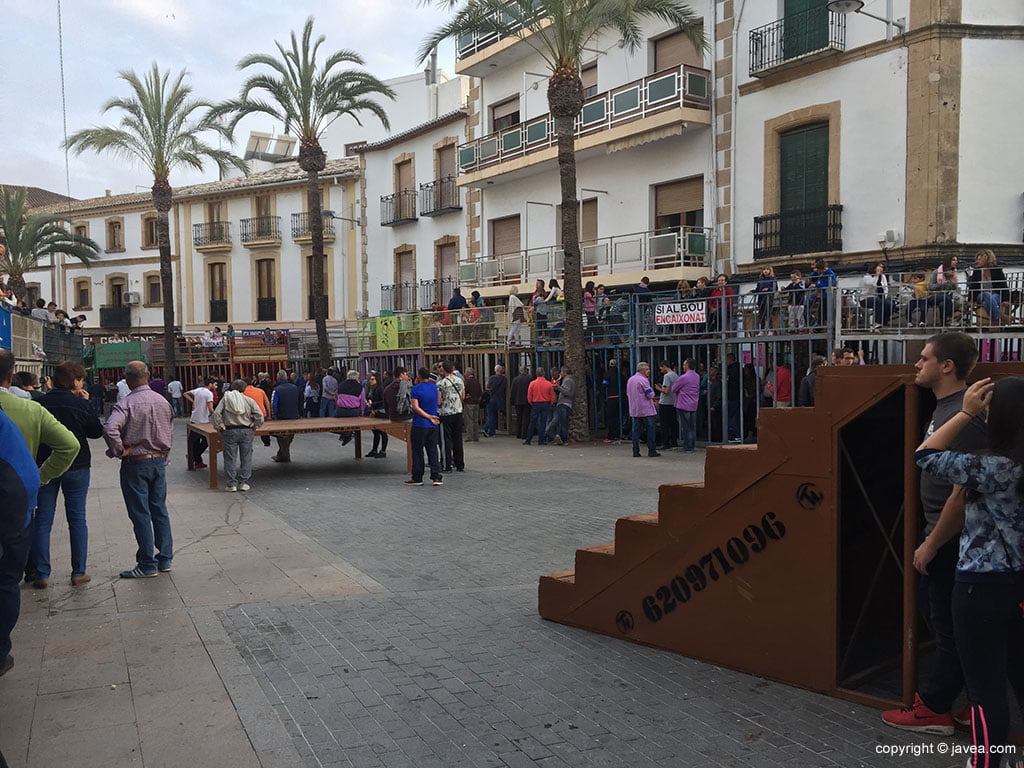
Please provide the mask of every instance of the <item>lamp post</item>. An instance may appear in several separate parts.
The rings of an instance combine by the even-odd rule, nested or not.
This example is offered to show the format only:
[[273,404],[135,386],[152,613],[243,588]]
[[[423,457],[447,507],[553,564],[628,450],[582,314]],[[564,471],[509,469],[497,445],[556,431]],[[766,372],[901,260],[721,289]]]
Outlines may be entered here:
[[347,221],[353,223],[357,226],[363,226],[362,220],[345,217],[335,215],[333,210],[322,210],[321,213],[322,217],[327,218]]
[[893,38],[893,27],[897,29],[901,35],[905,33],[906,27],[904,20],[893,20],[893,0],[886,0],[886,14],[884,18],[862,10],[865,4],[863,0],[831,0],[826,4],[827,10],[842,14],[857,13],[882,22],[886,24],[887,30],[886,40],[890,42]]

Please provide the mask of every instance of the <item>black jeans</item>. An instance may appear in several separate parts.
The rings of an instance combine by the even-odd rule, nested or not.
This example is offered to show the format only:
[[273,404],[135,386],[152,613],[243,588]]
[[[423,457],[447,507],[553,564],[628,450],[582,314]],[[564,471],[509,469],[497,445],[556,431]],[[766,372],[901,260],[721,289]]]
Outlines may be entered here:
[[956,582],[953,592],[953,611],[956,639],[960,652],[971,709],[973,744],[980,751],[975,758],[974,767],[999,768],[1001,754],[990,754],[990,748],[1007,744],[1009,713],[1006,697],[1006,684],[1008,680],[1016,695],[1019,706],[1024,707],[1024,619],[1020,605],[1024,597],[1024,588],[1019,581],[1013,584],[970,583]]
[[449,470],[453,467],[460,470],[464,468],[463,440],[462,436],[463,428],[463,413],[440,416],[443,431],[444,453],[444,467]]
[[11,651],[11,634],[19,618],[21,593],[20,584],[26,564],[31,544],[31,526],[27,526],[16,532],[0,536],[0,665]]
[[429,427],[415,427],[411,427],[412,458],[412,479],[417,482],[422,482],[425,468],[424,461],[424,449],[427,455],[427,463],[429,463],[431,480],[442,480],[442,475],[438,452],[438,443],[439,427],[435,426]]
[[194,468],[194,464],[203,463],[202,457],[208,446],[208,440],[204,435],[190,431],[187,434],[187,461],[189,470]]
[[672,448],[677,446],[677,431],[678,429],[676,411],[673,404],[659,404],[659,419],[662,436],[662,445],[666,448]]
[[964,687],[964,678],[954,632],[952,600],[960,537],[956,536],[939,549],[928,568],[928,574],[922,581],[921,589],[927,601],[930,622],[935,642],[934,658],[928,678],[922,684],[919,693],[923,701],[932,711],[942,714],[949,713]]
[[517,422],[517,435],[519,439],[525,439],[530,417],[530,405],[526,404],[520,405],[515,405]]

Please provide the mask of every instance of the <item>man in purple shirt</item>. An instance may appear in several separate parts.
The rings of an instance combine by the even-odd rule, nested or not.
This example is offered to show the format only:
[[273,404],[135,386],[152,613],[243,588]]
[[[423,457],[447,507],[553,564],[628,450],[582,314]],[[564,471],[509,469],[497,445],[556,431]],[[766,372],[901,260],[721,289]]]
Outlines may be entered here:
[[687,358],[683,364],[683,372],[671,386],[671,392],[675,394],[674,405],[678,419],[680,443],[684,452],[692,451],[695,447],[696,413],[698,406],[699,395],[700,377],[696,370],[697,364],[693,358]]
[[125,379],[131,391],[128,396],[116,404],[104,427],[104,438],[108,446],[107,456],[121,459],[120,485],[138,545],[136,567],[120,572],[121,578],[150,578],[172,570],[173,546],[170,522],[166,506],[166,466],[173,442],[173,412],[167,400],[149,387],[149,370],[144,362],[132,361],[125,367]]
[[655,403],[656,394],[653,389],[649,379],[650,367],[648,363],[641,361],[637,365],[635,374],[628,380],[626,390],[632,425],[631,433],[633,446],[633,457],[640,457],[640,442],[641,430],[645,425],[647,433],[646,437],[649,458],[660,456],[656,449],[656,419],[657,407]]

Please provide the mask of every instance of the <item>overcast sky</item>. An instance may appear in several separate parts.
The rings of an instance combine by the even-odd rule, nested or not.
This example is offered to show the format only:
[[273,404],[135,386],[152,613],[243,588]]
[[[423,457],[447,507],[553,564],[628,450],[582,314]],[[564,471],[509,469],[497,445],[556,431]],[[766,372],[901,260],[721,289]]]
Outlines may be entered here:
[[[248,53],[275,53],[274,41],[287,41],[291,30],[301,30],[307,15],[315,15],[314,31],[327,37],[321,53],[349,47],[362,55],[370,72],[383,80],[422,70],[414,56],[424,35],[444,22],[451,11],[421,5],[415,0],[323,0],[319,2],[272,0],[61,0],[63,53],[68,135],[84,127],[116,123],[115,111],[102,115],[99,108],[109,97],[129,95],[129,86],[116,76],[119,69],[148,70],[154,60],[165,70],[188,69],[195,96],[216,101],[235,95],[243,79],[235,64]],[[5,146],[0,158],[0,184],[30,185],[66,194],[68,188],[62,144],[64,133],[56,0],[0,0],[0,120]],[[153,179],[146,171],[114,158],[88,153],[70,157],[70,194],[77,199],[103,195],[106,188],[118,193],[149,190]],[[238,128],[242,145],[250,130],[281,132],[269,118],[255,117]],[[171,175],[173,187],[217,178],[212,165],[202,174],[179,172]],[[442,48],[439,62],[442,69],[453,74],[453,48]]]

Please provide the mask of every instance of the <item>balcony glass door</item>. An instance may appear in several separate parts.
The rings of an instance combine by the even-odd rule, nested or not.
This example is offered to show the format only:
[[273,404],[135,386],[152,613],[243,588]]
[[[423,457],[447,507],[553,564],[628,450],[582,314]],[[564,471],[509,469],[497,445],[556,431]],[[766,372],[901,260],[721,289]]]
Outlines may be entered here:
[[812,51],[820,50],[828,45],[828,12],[826,8],[826,0],[785,0],[784,11],[784,29],[783,34],[784,58],[788,60]]
[[780,241],[782,254],[812,253],[827,250],[829,127],[827,123],[821,123],[786,132],[780,136]]

